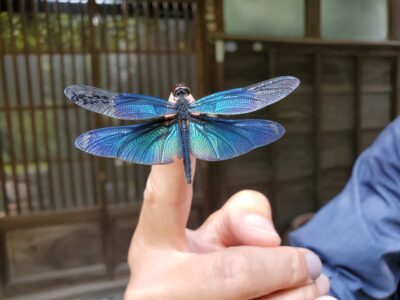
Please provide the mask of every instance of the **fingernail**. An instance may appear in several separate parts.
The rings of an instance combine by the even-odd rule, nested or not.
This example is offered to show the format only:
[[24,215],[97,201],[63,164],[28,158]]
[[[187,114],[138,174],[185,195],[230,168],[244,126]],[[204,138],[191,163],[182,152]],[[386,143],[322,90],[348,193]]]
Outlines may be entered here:
[[316,281],[315,282],[317,286],[320,293],[320,295],[326,295],[329,291],[330,287],[330,283],[328,278],[326,275],[322,274],[316,279]]
[[252,230],[256,230],[264,234],[269,234],[278,235],[272,223],[266,218],[256,214],[250,214],[245,217],[244,221],[244,225],[252,229]]
[[315,279],[319,277],[322,271],[322,263],[320,259],[317,255],[310,251],[307,251],[305,257],[308,269],[309,275],[311,279]]

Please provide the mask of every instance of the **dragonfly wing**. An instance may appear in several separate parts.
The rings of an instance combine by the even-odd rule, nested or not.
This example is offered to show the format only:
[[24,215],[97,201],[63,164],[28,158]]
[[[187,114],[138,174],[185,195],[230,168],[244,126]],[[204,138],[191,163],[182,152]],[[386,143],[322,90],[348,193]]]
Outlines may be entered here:
[[67,87],[64,92],[66,96],[78,105],[88,110],[118,119],[129,120],[139,120],[150,119],[164,116],[168,114],[176,114],[175,104],[159,98],[137,94],[121,93],[117,93],[93,87],[80,85],[72,85],[74,86]]
[[300,82],[297,78],[289,76],[285,76],[272,79],[251,85],[247,87],[228,90],[209,95],[199,99],[191,104],[189,108],[191,113],[210,114],[219,114],[228,115],[241,114],[255,111],[278,101],[290,94],[298,86]]
[[241,155],[259,147],[272,143],[281,137],[285,131],[283,126],[275,122],[267,120],[228,120],[203,116],[191,119],[190,126],[190,145],[192,154],[199,159],[210,161],[215,161],[229,159]]
[[181,157],[181,149],[179,139],[179,133],[178,124],[175,119],[170,121],[160,121],[127,126],[104,128],[96,129],[85,133],[78,137],[75,142],[75,146],[81,150],[97,156],[119,158],[131,162],[143,164],[165,164],[173,162],[174,155]]

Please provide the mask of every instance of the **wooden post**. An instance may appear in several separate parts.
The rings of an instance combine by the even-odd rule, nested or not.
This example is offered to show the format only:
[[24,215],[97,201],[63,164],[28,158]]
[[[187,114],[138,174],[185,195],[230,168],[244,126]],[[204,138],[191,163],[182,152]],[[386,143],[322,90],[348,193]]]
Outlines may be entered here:
[[205,16],[205,10],[204,1],[196,1],[195,23],[196,33],[195,42],[195,46],[197,53],[196,52],[197,60],[197,65],[196,65],[198,85],[197,97],[205,96],[206,92],[206,77],[205,73],[207,69],[206,68],[205,56],[206,54],[206,32],[204,14]]
[[309,38],[320,38],[320,24],[321,16],[320,18],[321,12],[321,4],[320,0],[306,0],[305,3],[305,36]]
[[392,82],[393,90],[391,102],[391,118],[392,120],[396,118],[396,117],[400,115],[400,57],[399,55],[393,59],[392,68]]
[[314,57],[313,92],[313,124],[314,138],[313,149],[314,153],[313,158],[313,181],[314,185],[313,206],[314,211],[318,210],[320,205],[319,192],[321,172],[320,162],[321,140],[321,93],[322,59],[322,55],[317,52]]
[[389,30],[388,35],[388,39],[393,40],[400,40],[400,0],[389,0],[388,3],[388,10],[389,24],[388,28]]
[[[112,240],[112,233],[111,222],[108,210],[105,186],[106,182],[106,167],[104,161],[98,159],[96,163],[97,167],[96,177],[98,189],[97,190],[101,212],[100,225],[102,230],[103,246],[103,250],[107,273],[108,278],[112,278],[114,274],[115,263],[114,256],[114,252]],[[98,47],[96,37],[96,28],[93,22],[93,20],[97,13],[97,6],[95,0],[88,0],[89,34],[90,45],[89,47],[91,60],[92,82],[93,86],[99,86],[100,82],[100,64]],[[95,123],[97,127],[101,127],[101,121],[100,117],[96,116]]]
[[4,292],[9,280],[9,271],[8,258],[7,251],[6,234],[4,231],[0,229],[0,280],[0,299],[4,299],[2,297],[2,293]]
[[362,80],[363,82],[362,75],[362,60],[360,56],[355,56],[355,80],[354,84],[355,88],[354,109],[354,121],[353,144],[353,154],[354,160],[357,158],[361,150],[361,112],[362,90]]

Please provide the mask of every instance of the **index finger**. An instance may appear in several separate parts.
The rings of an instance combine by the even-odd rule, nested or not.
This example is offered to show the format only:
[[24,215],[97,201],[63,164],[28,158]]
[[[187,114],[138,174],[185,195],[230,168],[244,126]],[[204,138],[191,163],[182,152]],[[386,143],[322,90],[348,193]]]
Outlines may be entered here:
[[[153,165],[145,188],[143,204],[138,224],[136,229],[135,236],[148,245],[160,247],[166,246],[182,250],[186,249],[185,230],[189,214],[193,192],[192,184],[187,184],[185,180],[183,161],[176,157],[173,163],[165,165]],[[196,162],[194,157],[191,158],[192,179],[194,176]]]

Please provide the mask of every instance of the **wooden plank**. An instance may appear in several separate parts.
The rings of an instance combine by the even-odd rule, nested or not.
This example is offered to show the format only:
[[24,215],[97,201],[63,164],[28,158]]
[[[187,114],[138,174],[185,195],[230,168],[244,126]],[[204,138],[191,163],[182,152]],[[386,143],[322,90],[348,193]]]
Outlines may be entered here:
[[[87,62],[86,55],[91,54],[90,41],[87,32],[87,27],[85,24],[85,20],[88,13],[87,6],[82,0],[79,4],[80,26],[81,48],[83,56],[83,66],[84,74],[83,78],[85,84],[93,84],[93,78],[91,83],[89,80],[88,73],[93,71],[91,71]],[[93,197],[93,204],[98,204],[102,201],[99,200],[99,187],[97,167],[96,161],[94,157],[91,155],[89,159],[90,163],[90,169],[92,181],[91,189]],[[96,116],[95,116],[90,112],[85,112],[87,117],[86,128],[93,128],[92,120],[95,120]]]
[[[60,207],[66,207],[65,179],[63,169],[61,164],[58,164],[58,170],[59,186],[60,190],[58,194],[61,200]],[[54,68],[54,64],[53,60],[54,56],[51,54],[49,57],[50,63],[49,61],[50,75],[50,82],[51,102],[54,106],[56,103],[56,93],[55,88],[56,82]],[[46,15],[45,19],[47,36],[47,47],[52,50],[54,46],[52,42],[51,35],[52,25],[50,22],[50,14],[49,6],[47,2],[45,2],[45,7]],[[60,137],[61,135],[60,128],[56,112],[53,114],[55,115],[53,124],[55,133],[56,151],[60,156],[62,152],[61,141]],[[55,199],[53,199],[54,209],[58,205],[55,203]]]
[[[112,91],[112,86],[111,79],[112,75],[111,66],[112,65],[111,58],[112,54],[109,47],[110,41],[109,36],[108,23],[107,18],[108,14],[106,5],[100,5],[99,7],[101,18],[106,21],[101,23],[100,29],[103,42],[102,49],[104,51],[105,59],[104,66],[105,64],[106,88]],[[118,177],[117,167],[113,159],[109,164],[109,173],[112,181],[113,189],[113,195],[116,200],[117,203],[121,197],[119,189],[119,183],[120,181]],[[129,53],[126,54],[129,55]]]
[[[163,55],[170,53],[172,54],[185,53],[185,55],[188,50],[190,55],[191,54],[195,54],[197,49],[183,50],[178,51],[171,49],[169,53],[167,50],[161,49],[159,50],[155,49],[151,49],[150,48],[149,53],[156,55]],[[30,53],[33,54],[48,54],[46,55],[54,54],[58,54],[60,53],[56,50],[51,50],[43,49],[39,51],[35,49],[30,49]],[[80,54],[82,55],[87,54],[87,50],[80,50],[76,49],[72,51],[65,49],[63,54]],[[120,49],[119,51],[121,54],[134,53],[136,54],[142,52],[135,49],[131,49],[128,51],[125,49]],[[9,51],[11,50],[4,50],[4,54],[20,53],[24,52],[18,49],[14,52]],[[113,50],[108,50],[108,51],[104,48],[103,47],[101,53],[113,53]]]
[[356,56],[354,61],[355,65],[355,79],[354,86],[355,84],[354,103],[354,120],[353,127],[354,125],[353,142],[353,152],[354,160],[357,158],[361,149],[361,118],[362,84],[363,80],[362,67],[362,58]]
[[28,228],[48,226],[81,222],[91,221],[95,220],[99,220],[101,213],[99,207],[94,207],[90,208],[85,208],[78,211],[64,211],[54,212],[52,211],[36,213],[37,214],[24,215],[9,217],[0,219],[0,231],[6,232],[11,231],[18,230],[22,230]]
[[388,28],[389,30],[388,34],[388,38],[391,40],[400,40],[400,0],[389,0],[388,3],[389,24]]
[[[90,207],[86,208],[82,208],[79,210],[59,211],[55,212],[51,211],[40,212],[29,215],[9,216],[11,217],[0,218],[0,232],[7,232],[17,230],[21,230],[29,228],[60,225],[74,223],[94,221],[100,221],[102,217],[101,207]],[[110,219],[116,219],[124,217],[138,216],[140,211],[141,205],[136,202],[126,203],[110,206],[108,210]]]
[[317,53],[314,57],[313,91],[313,133],[314,137],[313,146],[313,181],[314,183],[313,208],[316,212],[319,208],[319,198],[320,200],[319,192],[321,173],[320,161],[321,141],[321,115],[322,111],[321,106],[321,91],[322,63],[322,59],[321,54]]
[[[125,42],[125,49],[127,52],[126,56],[126,60],[128,92],[135,92],[132,90],[133,86],[133,82],[131,72],[132,66],[130,56],[130,49],[131,49],[129,41],[128,28],[128,4],[126,1],[121,3],[121,7],[123,22],[124,26],[123,27]],[[124,179],[124,190],[125,196],[123,200],[128,202],[131,194],[130,191],[131,182],[133,181],[130,175],[132,169],[130,164],[124,163],[123,169]],[[118,202],[122,199],[117,199]]]
[[[0,230],[0,267],[1,265],[0,272],[0,278],[1,282],[0,283],[0,288],[1,286],[3,291],[5,290],[3,289],[7,286],[9,279],[9,266],[7,248],[6,238],[6,234],[4,231]],[[0,291],[0,297],[2,296]]]
[[[132,2],[133,12],[133,17],[135,21],[134,30],[135,40],[136,40],[134,52],[137,57],[137,75],[136,75],[138,87],[138,93],[144,93],[144,82],[148,79],[144,79],[143,76],[144,72],[142,64],[142,57],[146,56],[143,54],[140,30],[140,19],[139,4],[137,0]],[[144,168],[143,166],[134,165],[135,199],[142,199],[142,191],[144,188],[143,178]],[[163,16],[167,19],[165,23],[167,27],[166,29],[167,49],[165,52],[168,58],[167,63],[168,74],[172,74],[172,67],[170,51],[169,42],[170,38],[169,37],[168,15],[166,12]],[[164,11],[168,11],[168,5],[165,1],[162,3]]]
[[[155,49],[159,52],[161,48],[160,45],[161,45],[160,22],[161,15],[160,4],[158,1],[152,1],[150,5],[151,5],[151,9],[154,13],[155,31],[154,35],[155,41]],[[161,76],[163,75],[163,68],[161,56],[160,54],[156,54],[157,79],[159,87],[159,89],[156,93],[160,96],[166,97],[169,95],[168,84],[166,84],[166,80],[165,76]],[[165,11],[164,14],[166,13]]]
[[[118,25],[117,16],[119,13],[117,9],[118,8],[117,3],[118,5],[118,1],[114,1],[115,6],[114,4],[113,15],[113,26],[116,33],[115,35],[114,42],[114,51],[116,52],[117,62],[117,87],[118,91],[122,91],[122,83],[121,72],[119,71],[121,68],[121,50],[119,40],[119,35],[120,29]],[[125,163],[124,161],[121,167],[122,171],[123,189],[123,195],[124,201],[128,201],[129,197],[128,187],[129,185],[127,165],[126,161]],[[118,125],[122,125],[124,124],[122,120],[120,120]],[[103,175],[106,177],[106,174]]]
[[340,47],[340,48],[347,47],[359,47],[364,48],[368,47],[377,48],[400,48],[400,41],[384,40],[386,41],[361,41],[339,40],[330,40],[311,38],[279,38],[264,36],[252,36],[234,35],[226,34],[219,32],[214,33],[210,34],[210,39],[214,40],[219,39],[224,40],[247,41],[264,41],[270,44],[284,44],[307,45],[321,46]]
[[[271,203],[274,210],[274,214],[278,215],[280,207],[277,204],[277,176],[276,178],[277,169],[275,156],[276,152],[274,150],[274,145],[268,145],[268,155],[267,159],[270,170],[270,176],[268,182],[268,197]],[[268,78],[272,78],[275,77],[276,69],[276,51],[270,50],[268,53]],[[273,106],[270,110],[271,115],[273,115]]]
[[42,65],[42,56],[40,53],[41,47],[40,40],[39,23],[37,1],[31,0],[33,9],[33,18],[32,20],[34,29],[35,41],[35,49],[38,53],[37,57],[38,73],[38,86],[41,108],[34,108],[40,111],[41,113],[43,125],[42,127],[44,142],[45,161],[46,161],[48,168],[47,172],[48,174],[47,178],[48,182],[47,187],[48,187],[49,207],[55,209],[55,200],[53,180],[53,168],[52,163],[50,157],[50,142],[48,120],[49,118],[46,107],[46,99],[44,89],[44,77]]
[[[204,8],[204,1],[197,0],[194,7],[195,37],[195,43],[194,47],[196,50],[196,74],[198,82],[197,86],[198,90],[198,97],[204,96],[206,92],[206,77],[205,75],[207,71],[205,67],[206,43],[205,31]],[[208,70],[208,74],[210,74],[212,70]]]
[[191,43],[191,33],[189,19],[189,5],[185,0],[182,4],[182,8],[184,23],[184,31],[183,36],[185,48],[183,49],[184,55],[182,55],[185,63],[185,80],[193,89],[193,85],[191,81],[192,76],[191,75],[191,59],[190,50],[192,46],[193,48],[193,43]]
[[[57,34],[57,48],[59,52],[60,58],[60,74],[61,84],[65,86],[66,80],[65,75],[66,71],[65,62],[64,51],[64,47],[62,37],[64,34],[62,30],[61,17],[60,4],[59,0],[56,0],[56,25],[58,33]],[[68,164],[67,162],[66,168],[69,175],[69,193],[71,193],[71,201],[72,206],[77,207],[77,194],[75,182],[75,175],[73,162],[71,153],[66,153]],[[62,116],[64,127],[66,137],[68,141],[72,141],[71,128],[69,118],[69,112],[65,107],[62,111]],[[66,205],[70,205],[69,203]]]
[[179,82],[183,81],[184,77],[183,69],[182,56],[182,51],[181,47],[182,37],[180,29],[180,14],[179,3],[176,1],[172,1],[172,5],[174,18],[173,23],[174,21],[174,25],[173,27],[174,31],[173,37],[174,35],[175,41],[174,39],[175,45],[174,47],[178,54],[176,58],[176,71],[177,77]]
[[[5,166],[4,162],[3,153],[5,153],[5,149],[3,140],[4,139],[0,138],[0,181],[1,187],[2,203],[3,209],[1,210],[0,211],[6,215],[9,215],[10,212],[9,207],[10,201],[6,187],[6,180],[7,180],[5,172]],[[2,59],[0,54],[0,60]]]
[[[1,59],[0,63],[2,83],[2,89],[4,94],[3,102],[4,100],[4,105],[6,121],[7,139],[9,143],[9,153],[11,162],[16,162],[16,155],[14,143],[15,139],[14,135],[12,131],[12,123],[11,114],[9,112],[11,105],[8,86],[7,75],[6,77],[7,71],[5,65],[5,60],[4,62],[5,54],[4,49],[7,47],[6,42],[1,34],[0,39],[0,49]],[[12,182],[14,186],[14,190],[16,201],[17,209],[17,213],[20,209],[20,205],[19,201],[20,197],[16,165],[15,163],[11,163],[12,175]],[[11,16],[6,16],[9,18]]]
[[[33,210],[31,185],[30,180],[28,169],[28,154],[26,134],[24,123],[24,116],[21,110],[17,110],[18,119],[18,123],[19,133],[21,141],[21,149],[23,169],[27,194],[28,209],[31,211]],[[21,89],[21,84],[18,72],[18,67],[17,54],[15,50],[17,49],[15,38],[13,33],[10,36],[10,45],[12,53],[12,62],[13,68],[15,93],[16,99],[15,99],[17,107],[20,108],[22,107]],[[14,22],[14,16],[13,5],[12,1],[8,1],[7,11],[8,15],[8,25],[12,33],[16,30]],[[16,199],[17,203],[17,209],[18,213],[22,213],[22,206],[21,199]],[[19,162],[15,160],[11,163],[16,164]],[[20,183],[16,182],[14,183],[18,185]]]
[[[0,138],[0,179],[3,198],[2,203],[3,201],[3,208],[5,215],[9,215],[10,212],[9,209],[10,200],[7,191],[6,186],[6,182],[7,178],[6,177],[5,170],[4,157],[5,151],[3,138]],[[4,61],[3,49],[2,44],[2,37],[0,37],[0,70],[3,84],[2,88],[3,94],[0,95],[0,97],[3,97],[4,105],[3,107],[5,112],[6,125],[5,125],[7,133],[6,132],[5,136],[10,137],[10,125],[11,121],[10,117],[10,113],[6,110],[9,106],[7,96],[6,97],[7,90],[5,90],[6,86],[5,78],[4,76],[5,72]],[[12,162],[13,156],[14,149],[10,144],[10,158]],[[12,172],[15,175],[15,167],[13,163]],[[11,143],[14,141],[7,140]],[[18,192],[18,187],[15,191]]]
[[311,38],[316,38],[316,39],[320,38],[321,10],[321,0],[306,0],[305,3],[305,36]]
[[400,116],[400,58],[399,56],[393,59],[392,68],[392,81],[393,91],[391,105],[391,119],[395,119],[399,114]]
[[[98,184],[99,201],[101,217],[99,221],[102,232],[103,253],[108,277],[112,279],[115,266],[114,259],[114,253],[112,243],[112,224],[110,221],[107,202],[107,194],[105,189],[107,176],[104,160],[97,160],[97,173],[96,177]],[[100,82],[100,67],[99,52],[98,48],[96,27],[93,22],[89,22],[90,42],[91,68],[93,85],[99,86]],[[93,20],[97,13],[97,5],[95,0],[88,0],[88,14],[89,20]],[[101,119],[96,115],[95,122],[96,127],[101,127]],[[117,53],[118,65],[120,65],[119,56]],[[119,77],[119,86],[120,84],[120,75]]]
[[38,193],[38,199],[37,199],[40,211],[44,209],[42,184],[40,167],[39,160],[39,155],[37,137],[37,128],[36,123],[35,112],[33,108],[33,99],[32,80],[33,78],[30,66],[29,60],[29,56],[27,27],[27,12],[22,11],[26,6],[25,0],[19,0],[19,4],[21,8],[21,16],[23,31],[24,57],[25,66],[25,70],[27,77],[27,83],[28,101],[30,108],[29,112],[30,118],[30,124],[32,132],[32,138],[33,158],[35,165],[36,177],[36,185]]
[[[76,49],[74,43],[74,38],[75,36],[73,28],[73,18],[78,18],[72,14],[71,7],[71,2],[68,2],[68,16],[69,14],[68,26],[70,33],[71,37],[70,38],[69,49],[71,54],[71,58],[72,64],[71,62],[72,83],[77,83],[76,53]],[[81,203],[79,204],[82,206],[88,203],[89,197],[89,193],[87,188],[86,179],[86,169],[84,166],[85,163],[83,151],[78,151],[79,171],[79,178],[80,178],[79,182],[81,183],[80,187],[82,192],[80,196]],[[81,135],[82,125],[81,117],[79,112],[80,108],[75,104],[73,107],[76,124],[77,131],[75,133],[76,136]]]

